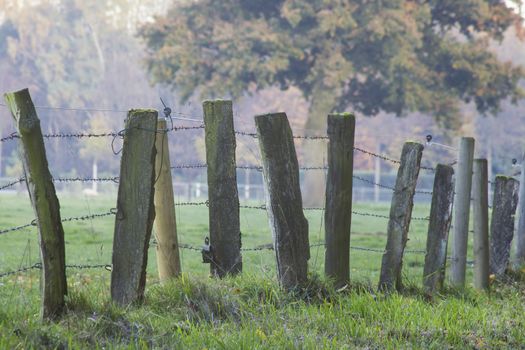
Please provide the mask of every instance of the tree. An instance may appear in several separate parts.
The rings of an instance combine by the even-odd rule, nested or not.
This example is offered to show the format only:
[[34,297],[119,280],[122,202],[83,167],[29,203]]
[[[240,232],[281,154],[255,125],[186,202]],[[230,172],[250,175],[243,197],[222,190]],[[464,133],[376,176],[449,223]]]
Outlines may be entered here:
[[452,128],[461,102],[474,102],[480,113],[496,113],[503,99],[519,100],[524,93],[516,84],[524,75],[521,69],[500,61],[488,49],[491,40],[502,40],[504,31],[511,25],[520,23],[521,19],[501,2],[492,0],[439,1],[417,1],[269,0],[261,1],[231,0],[223,1],[202,0],[174,6],[165,17],[157,17],[154,22],[145,26],[140,34],[145,40],[150,50],[147,62],[154,81],[173,85],[180,91],[183,100],[197,92],[208,97],[229,95],[236,98],[248,92],[276,85],[284,89],[294,85],[299,88],[310,102],[311,124],[320,117],[315,112],[350,107],[365,115],[374,115],[382,111],[401,115],[414,111],[430,113]]
[[[461,123],[460,109],[461,103],[473,103],[479,112],[485,114],[497,113],[503,100],[510,98],[514,103],[525,95],[517,84],[525,75],[521,68],[501,61],[488,49],[491,42],[501,40],[506,29],[513,25],[521,27],[521,19],[500,0],[434,0],[424,1],[386,0],[356,1],[334,0],[199,0],[184,4],[174,5],[165,17],[156,17],[154,22],[144,26],[140,34],[149,48],[147,63],[153,81],[173,85],[184,100],[197,93],[205,97],[239,97],[268,87],[277,86],[284,90],[291,86],[299,88],[310,104],[306,130],[324,130],[327,112],[349,108],[363,115],[372,116],[382,111],[400,116],[417,111],[433,115],[447,129],[457,129]],[[322,193],[322,188],[312,192]],[[312,149],[312,156],[319,153]]]

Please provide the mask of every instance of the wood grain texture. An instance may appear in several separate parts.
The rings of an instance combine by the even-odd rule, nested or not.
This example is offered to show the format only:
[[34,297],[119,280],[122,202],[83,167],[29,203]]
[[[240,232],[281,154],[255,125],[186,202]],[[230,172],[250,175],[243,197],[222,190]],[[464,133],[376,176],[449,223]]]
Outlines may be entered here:
[[154,199],[155,164],[156,149],[155,144],[157,125],[157,111],[151,110],[130,110],[127,117],[121,163],[113,247],[113,267],[111,277],[111,297],[118,305],[126,305],[143,300],[146,278],[146,270],[149,242],[155,216]]
[[350,236],[352,212],[353,154],[355,127],[355,116],[350,114],[330,114],[328,118],[328,126],[327,133],[329,138],[328,151],[328,170],[326,190],[325,219],[325,242],[326,246],[325,261],[325,274],[334,281],[334,285],[338,288],[343,286],[349,282],[350,272]]
[[394,194],[392,198],[387,231],[387,241],[386,250],[382,257],[382,261],[379,285],[379,290],[386,292],[402,289],[401,275],[403,255],[407,240],[413,206],[413,199],[418,177],[423,149],[423,145],[413,142],[406,142],[403,147],[401,157],[401,163],[397,175]]
[[511,245],[514,233],[514,216],[516,211],[518,199],[519,182],[511,177],[503,176],[496,176],[494,192],[493,206],[491,226],[490,245],[490,271],[498,277],[503,276],[508,269]]
[[281,286],[286,289],[292,289],[303,285],[307,280],[308,260],[310,256],[308,234],[308,222],[303,214],[302,199],[300,188],[298,163],[292,133],[285,113],[277,113],[256,116],[255,120],[262,159],[265,184],[266,203],[270,226],[272,232],[277,261],[278,276]]
[[48,165],[42,133],[39,120],[28,90],[24,89],[13,93],[8,93],[4,95],[8,107],[14,119],[20,138],[20,154],[22,159],[27,187],[36,219],[39,237],[42,262],[41,287],[41,316],[45,319],[55,319],[64,312],[65,300],[67,293],[67,285],[65,269],[65,255],[64,232],[60,215],[60,207]]
[[452,167],[447,165],[438,164],[436,168],[434,181],[427,240],[425,262],[423,274],[423,284],[426,293],[431,294],[442,289],[445,275],[447,252],[448,236],[451,223],[454,194],[454,186],[453,177],[454,171]]
[[233,120],[232,102],[223,100],[203,101],[205,132],[209,210],[209,223],[211,254],[210,272],[214,276],[223,277],[229,274],[236,274],[242,272],[241,240],[239,210],[239,202],[236,172],[236,160],[235,155],[236,143]]

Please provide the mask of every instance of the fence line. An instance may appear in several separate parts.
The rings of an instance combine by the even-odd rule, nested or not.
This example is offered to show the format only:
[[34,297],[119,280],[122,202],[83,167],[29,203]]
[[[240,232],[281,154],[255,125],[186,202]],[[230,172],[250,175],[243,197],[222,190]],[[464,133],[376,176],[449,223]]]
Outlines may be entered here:
[[[78,139],[85,138],[91,138],[112,137],[114,142],[117,137],[123,137],[126,129],[116,132],[112,131],[104,133],[54,133],[42,135],[47,139],[55,138],[59,139],[72,138]],[[54,182],[111,182],[118,183],[119,177],[106,177],[100,178],[80,177],[62,178],[53,179]],[[105,213],[94,214],[65,218],[60,221],[65,222],[88,220],[118,214],[114,208]],[[355,151],[398,165],[401,164],[400,160],[358,147],[353,147]],[[194,126],[175,126],[162,130],[148,130],[157,133],[163,133],[190,130],[197,130],[204,129],[204,125]],[[36,263],[31,266],[0,273],[0,277],[3,277],[36,269],[42,269],[41,263]],[[86,109],[37,106],[36,108],[81,111],[122,112],[128,112],[122,110]],[[66,265],[67,268],[85,269],[94,268],[100,268],[111,269],[111,264],[99,264],[95,265]],[[329,140],[328,136],[316,135],[294,135],[293,139],[308,140]],[[395,192],[395,188],[354,175],[353,178],[378,187],[388,189]],[[352,214],[389,220],[390,216],[372,213],[352,211]],[[241,248],[240,251],[253,251],[274,250],[273,245],[267,244],[250,248]],[[171,169],[207,168],[207,164],[181,164],[183,165],[172,166]],[[19,230],[37,225],[34,219],[31,223],[2,230],[0,234]],[[350,249],[378,253],[385,253],[384,249],[350,246]],[[208,201],[203,202],[181,202],[174,204],[178,206],[195,206],[208,205]],[[240,208],[247,209],[267,210],[266,204],[259,205],[239,205]],[[0,143],[21,138],[15,131],[7,136],[0,139]],[[298,169],[306,171],[317,170],[328,170],[327,166],[305,166]],[[255,165],[239,165],[236,169],[251,169],[261,172],[263,167]],[[178,248],[201,252],[202,248],[180,243]],[[0,191],[27,180],[24,178],[20,178],[1,187]],[[258,138],[256,133],[244,131],[235,131],[236,135]],[[324,211],[325,207],[307,207],[302,210],[311,211]],[[425,254],[426,250],[405,250],[404,253]],[[429,221],[429,217],[412,217],[411,220]],[[432,195],[432,191],[415,190],[415,193]],[[318,242],[309,246],[310,248],[325,246],[325,243]],[[435,171],[435,168],[420,166],[423,170]],[[202,123],[202,120],[184,119],[188,120]],[[186,115],[180,112],[173,112],[182,115]],[[168,116],[171,111],[168,107],[169,111]],[[470,264],[474,262],[466,262]]]
[[[70,264],[65,266],[66,268],[77,269],[90,269],[103,268],[110,272],[112,268],[112,264]],[[34,269],[42,269],[42,265],[38,262],[30,266],[21,268],[14,270],[5,271],[0,273],[0,278],[27,272]],[[264,251],[272,251],[274,250],[272,242],[267,244],[263,244],[252,248],[241,248],[241,251],[245,252]],[[350,245],[350,249],[352,250],[369,252],[382,254],[386,251],[384,249],[355,246]],[[202,252],[202,247],[193,246],[188,244],[179,244],[180,249],[198,252]],[[422,255],[427,253],[423,250],[415,250],[405,249],[404,252],[408,254],[413,254]],[[325,246],[325,242],[319,242],[310,245],[309,248],[321,247]],[[474,263],[472,259],[466,262],[471,268]],[[156,242],[153,240],[150,245],[150,249],[156,246]],[[452,256],[447,256],[448,261],[452,259]]]

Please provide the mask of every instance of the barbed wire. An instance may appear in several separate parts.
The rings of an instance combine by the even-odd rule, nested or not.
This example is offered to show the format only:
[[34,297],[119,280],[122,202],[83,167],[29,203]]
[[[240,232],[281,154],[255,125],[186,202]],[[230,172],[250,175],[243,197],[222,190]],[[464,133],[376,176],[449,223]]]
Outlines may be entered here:
[[[103,268],[107,270],[107,271],[111,271],[112,267],[112,264],[66,264],[64,267],[74,269],[94,269]],[[15,270],[7,271],[0,273],[0,278],[6,277],[8,276],[15,275],[35,269],[40,270],[43,268],[42,263],[39,262],[27,267],[23,267]]]
[[[52,182],[62,182],[66,183],[73,182],[91,182],[89,183],[96,182],[110,182],[119,183],[119,176],[114,177],[102,177],[98,178],[86,177],[61,178],[52,178]],[[10,182],[7,184],[0,187],[0,191],[14,186],[19,183],[25,182],[27,180],[24,178],[18,178],[20,179]]]
[[[390,216],[372,213],[353,211],[352,210],[352,214],[361,216],[374,217],[384,219],[390,219]],[[201,202],[181,202],[175,203],[175,206],[209,206],[209,201],[205,201]],[[250,209],[261,210],[265,211],[268,209],[264,203],[259,205],[239,205],[239,208],[246,209]],[[308,211],[323,211],[326,209],[323,207],[303,207],[303,210]],[[427,217],[411,217],[412,220],[427,221],[431,220]]]
[[[61,222],[82,221],[87,220],[104,217],[117,214],[116,208],[111,208],[108,212],[102,213],[85,215],[73,217],[65,218],[61,219]],[[37,226],[37,219],[33,219],[30,223],[1,230],[0,231],[0,235],[6,233],[21,230],[33,226]]]
[[0,190],[3,190],[11,187],[19,183],[21,183],[25,181],[25,178],[18,178],[20,179],[7,183],[7,184],[0,187]]

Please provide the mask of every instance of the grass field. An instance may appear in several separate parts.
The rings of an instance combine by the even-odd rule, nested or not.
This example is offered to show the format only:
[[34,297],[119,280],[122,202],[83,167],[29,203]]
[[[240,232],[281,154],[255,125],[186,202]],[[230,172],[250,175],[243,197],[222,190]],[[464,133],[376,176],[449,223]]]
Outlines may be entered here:
[[[352,228],[351,274],[352,286],[335,292],[323,278],[324,248],[312,247],[310,260],[311,286],[293,295],[282,292],[276,282],[274,251],[268,250],[243,252],[243,276],[220,281],[208,278],[209,267],[201,262],[200,252],[192,250],[181,250],[183,277],[166,284],[159,284],[156,274],[155,249],[150,249],[145,305],[122,309],[111,304],[109,296],[110,272],[103,268],[87,269],[70,268],[67,273],[69,286],[68,314],[55,325],[39,322],[39,271],[35,270],[0,278],[0,348],[209,348],[443,348],[525,348],[525,284],[522,276],[516,275],[513,282],[505,284],[496,283],[489,294],[477,292],[471,289],[472,271],[468,268],[469,287],[464,291],[448,290],[431,300],[425,299],[420,291],[424,255],[416,252],[406,253],[403,272],[407,291],[402,295],[383,296],[374,292],[379,277],[381,253],[358,249],[365,248],[381,251],[385,247],[387,221],[382,218],[354,215]],[[90,220],[65,222],[66,263],[70,265],[110,264],[111,256],[114,216]],[[40,260],[35,227],[30,228],[0,235],[0,273],[32,265]],[[201,247],[208,230],[206,206],[177,206],[179,243]],[[255,209],[241,209],[242,248],[251,248],[272,242],[265,213]],[[63,194],[60,198],[62,218],[74,217],[108,212],[115,204],[115,197],[75,197]],[[0,230],[31,222],[33,215],[28,198],[4,193],[0,198]],[[415,219],[412,223],[407,250],[416,251],[425,249],[427,221]],[[305,211],[309,222],[311,244],[324,241],[323,211]],[[388,205],[354,204],[354,211],[388,216]],[[427,217],[428,206],[417,205],[412,216]]]

